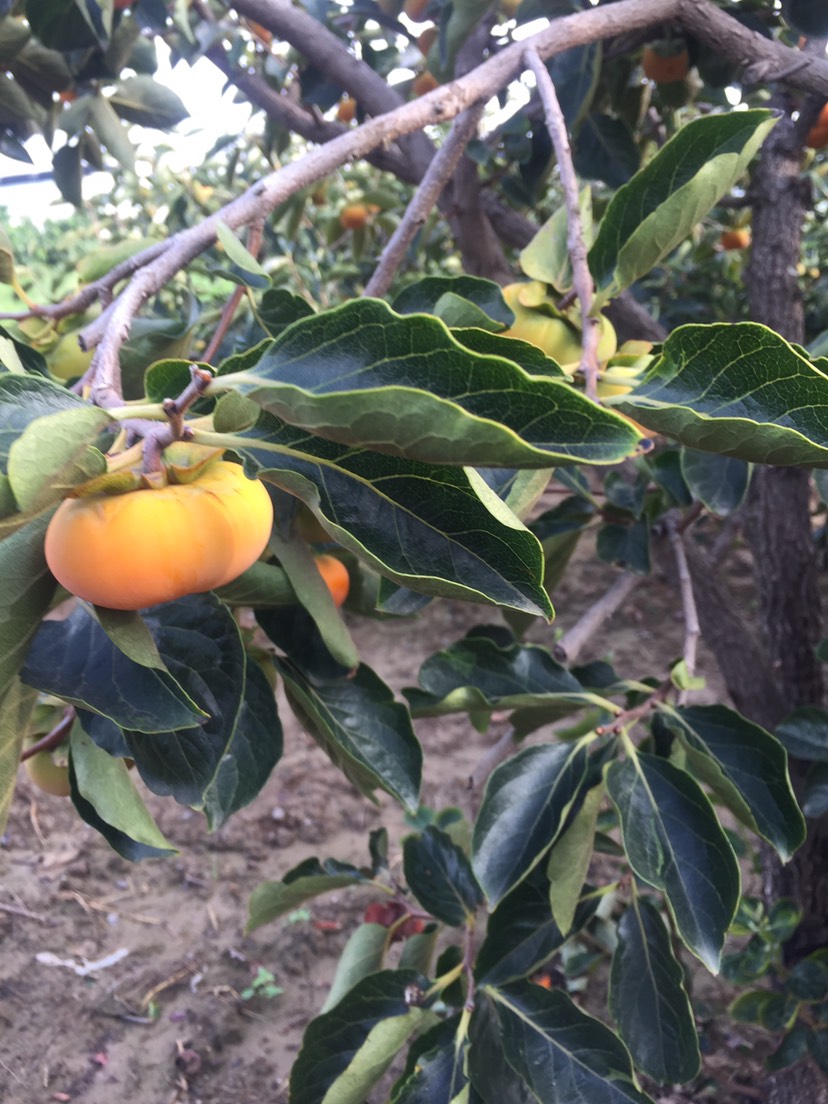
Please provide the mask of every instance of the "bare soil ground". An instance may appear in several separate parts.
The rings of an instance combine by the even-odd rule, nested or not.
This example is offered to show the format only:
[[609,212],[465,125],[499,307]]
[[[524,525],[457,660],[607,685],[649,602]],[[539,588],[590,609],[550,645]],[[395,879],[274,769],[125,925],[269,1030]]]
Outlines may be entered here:
[[[261,880],[276,879],[311,854],[366,862],[368,830],[384,823],[397,844],[404,829],[403,817],[389,798],[378,808],[356,794],[283,708],[287,752],[259,798],[214,835],[208,835],[201,815],[149,795],[148,801],[168,838],[181,850],[175,858],[133,865],[123,860],[77,818],[69,802],[39,794],[22,778],[0,854],[0,1100],[13,1104],[70,1101],[80,1104],[266,1104],[287,1100],[287,1079],[306,1023],[321,1007],[343,946],[369,900],[365,892],[348,891],[314,902],[310,919],[279,922],[244,936],[248,895]],[[396,689],[414,682],[421,659],[461,636],[473,624],[497,619],[497,613],[455,603],[434,603],[418,622],[358,622],[352,626],[363,657]],[[660,674],[665,660],[681,652],[682,627],[670,586],[654,578],[632,596],[592,644],[591,656],[611,654],[619,671],[638,676],[648,667]],[[417,725],[427,755],[423,802],[433,807],[476,802],[468,783],[475,765],[501,732],[495,727],[483,737],[459,717]],[[606,567],[583,560],[556,594],[560,628],[569,627],[606,584]],[[284,991],[279,997],[240,998],[261,965],[271,972]],[[724,1061],[738,1066],[743,1040],[729,1036]],[[718,690],[718,675],[702,652],[701,671]],[[83,977],[71,968],[86,961],[100,964]],[[37,959],[46,952],[62,964]]]

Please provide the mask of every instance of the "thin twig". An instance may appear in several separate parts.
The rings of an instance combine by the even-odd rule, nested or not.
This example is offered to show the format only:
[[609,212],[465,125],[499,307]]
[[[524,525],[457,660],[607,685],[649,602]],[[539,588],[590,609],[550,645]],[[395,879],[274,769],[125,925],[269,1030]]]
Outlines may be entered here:
[[437,202],[439,196],[460,160],[467,145],[475,133],[485,105],[481,102],[468,109],[456,118],[446,139],[432,160],[400,223],[383,251],[377,266],[364,291],[365,296],[381,297],[386,294],[409,245]]
[[23,907],[2,903],[0,903],[0,911],[44,924],[49,924],[49,918],[42,914],[33,912]]
[[582,331],[581,371],[584,377],[586,395],[594,400],[597,398],[599,328],[601,319],[590,316],[594,294],[594,284],[588,265],[587,250],[581,218],[578,180],[575,172],[565,120],[552,79],[536,48],[530,45],[525,52],[526,63],[535,77],[539,94],[544,107],[545,122],[555,151],[567,212],[567,248],[572,268],[573,287],[580,303]]
[[[202,357],[203,362],[211,364],[231,324],[242,298],[247,292],[246,288],[240,285],[235,288],[223,310],[216,330]],[[256,259],[261,248],[263,235],[263,220],[259,219],[251,225],[248,233],[247,248],[251,255]]]
[[[690,571],[682,535],[677,526],[675,517],[668,514],[666,521],[667,532],[673,551],[676,563],[685,629],[683,649],[683,658],[688,676],[693,677],[696,667],[697,646],[700,633],[699,621]],[[679,705],[685,704],[688,692],[683,690],[679,695]]]
[[630,571],[624,571],[616,579],[606,593],[584,612],[577,622],[559,639],[554,648],[555,656],[560,662],[575,663],[583,647],[600,628],[604,621],[616,611],[639,584],[643,577]]
[[33,757],[40,752],[58,747],[68,736],[75,719],[75,710],[74,706],[68,706],[64,712],[61,718],[53,728],[38,740],[25,748],[20,754],[20,763]]

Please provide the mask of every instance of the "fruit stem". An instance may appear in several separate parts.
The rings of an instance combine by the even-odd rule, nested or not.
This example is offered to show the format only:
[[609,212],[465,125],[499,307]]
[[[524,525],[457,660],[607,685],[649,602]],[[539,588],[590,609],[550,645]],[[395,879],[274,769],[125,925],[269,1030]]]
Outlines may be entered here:
[[47,751],[57,747],[64,742],[70,731],[75,719],[75,710],[74,706],[68,706],[60,720],[54,727],[37,741],[30,745],[21,752],[20,762],[24,762],[42,751]]

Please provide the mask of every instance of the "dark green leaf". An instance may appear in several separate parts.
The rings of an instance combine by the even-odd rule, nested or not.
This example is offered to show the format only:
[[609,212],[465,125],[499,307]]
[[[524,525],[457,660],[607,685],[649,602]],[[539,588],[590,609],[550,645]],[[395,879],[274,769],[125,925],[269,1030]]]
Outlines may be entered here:
[[52,513],[48,513],[30,521],[0,543],[0,695],[5,694],[22,664],[31,640],[53,596],[55,582],[46,564],[43,548],[46,529]]
[[112,100],[97,94],[91,101],[89,119],[89,125],[102,144],[126,171],[134,170],[134,149],[130,140],[127,127],[121,121],[112,106]]
[[513,316],[500,292],[500,288],[493,280],[482,279],[478,276],[426,276],[402,290],[395,298],[392,305],[398,315],[434,315],[439,301],[446,293],[465,299],[494,320],[510,327]]
[[409,836],[404,842],[403,853],[405,879],[411,891],[422,906],[436,918],[451,926],[461,926],[473,916],[483,899],[467,857],[445,832],[429,825],[420,835]]
[[804,760],[828,763],[828,713],[816,706],[807,706],[796,710],[777,726],[775,734],[791,755]]
[[542,550],[533,536],[521,528],[490,490],[462,470],[416,463],[334,444],[284,425],[263,413],[255,428],[238,435],[238,449],[262,469],[257,474],[304,501],[320,519],[333,540],[364,558],[399,585],[431,593],[511,606],[538,615],[551,615],[548,597],[540,584],[542,572]]
[[486,986],[479,993],[470,1028],[469,1072],[471,1080],[485,1104],[571,1104],[576,1101],[592,1104],[649,1104],[650,1099],[636,1088],[629,1056],[622,1043],[606,1026],[582,1012],[565,994],[521,981],[497,990]]
[[810,1035],[810,1028],[798,1021],[789,1032],[785,1035],[777,1048],[766,1060],[766,1064],[769,1070],[776,1071],[793,1064],[805,1056],[808,1052],[808,1042]]
[[83,174],[80,146],[67,144],[61,147],[53,156],[53,177],[64,199],[79,209],[83,206],[82,182]]
[[828,810],[828,763],[813,763],[807,772],[805,790],[802,805],[802,810],[806,817],[813,819],[823,816]]
[[394,699],[391,691],[375,672],[362,663],[353,676],[312,683],[290,663],[279,660],[276,665],[282,676],[291,706],[314,739],[357,789],[366,796],[373,797],[375,789],[383,789],[413,811],[418,806],[422,767],[422,750],[414,734],[408,710]]
[[340,1104],[362,1104],[367,1094],[408,1040],[427,1021],[428,1014],[412,1002],[412,995],[427,989],[427,980],[414,971],[387,970],[365,977],[331,1010],[313,1020],[305,1031],[302,1048],[291,1071],[290,1096],[292,1104],[322,1104],[323,1100]]
[[3,373],[0,377],[0,471],[6,474],[11,447],[31,423],[45,416],[63,411],[84,409],[88,406],[76,395],[44,378]]
[[631,524],[611,523],[604,524],[598,531],[596,542],[596,549],[600,558],[608,563],[623,567],[642,575],[648,575],[651,569],[650,546],[650,528],[647,520],[643,518]]
[[751,323],[682,326],[673,331],[643,383],[617,405],[650,428],[677,438],[685,445],[761,463],[828,466],[828,379],[803,353],[767,327]]
[[708,452],[685,448],[681,452],[681,463],[682,473],[693,496],[701,501],[712,513],[724,518],[735,512],[741,504],[747,491],[750,471],[745,461]]
[[547,68],[555,86],[559,91],[560,106],[564,115],[568,131],[573,134],[577,129],[583,117],[589,109],[600,73],[602,56],[602,42],[597,42],[563,51],[547,62]]
[[518,338],[489,332],[475,328],[462,328],[453,331],[454,338],[466,348],[475,353],[488,356],[494,356],[512,361],[531,375],[550,377],[569,384],[571,382],[555,360],[550,357],[536,345]]
[[477,955],[476,974],[481,981],[495,985],[529,976],[550,959],[572,934],[583,928],[594,915],[599,903],[597,895],[586,898],[578,905],[568,932],[563,933],[555,921],[550,904],[550,882],[542,867],[537,867],[513,891],[506,896],[490,916],[484,941]]
[[598,113],[587,116],[578,132],[573,153],[574,165],[579,174],[586,179],[601,180],[613,188],[619,188],[627,183],[638,170],[640,163],[640,151],[628,126],[622,119]]
[[803,35],[816,38],[828,36],[828,13],[822,0],[784,0],[783,7],[783,13],[787,22]]
[[495,467],[548,467],[558,460],[603,463],[621,459],[636,449],[640,437],[630,424],[591,402],[566,382],[528,375],[510,361],[473,354],[458,343],[440,320],[422,315],[400,316],[380,300],[360,299],[299,321],[280,335],[251,372],[219,376],[210,389],[236,389],[285,422],[312,431],[331,441],[430,463]]
[[371,882],[371,875],[350,864],[330,859],[321,862],[315,857],[304,861],[287,873],[281,881],[260,883],[253,891],[248,906],[248,920],[246,930],[250,932],[293,910],[306,901],[341,888]]
[[616,192],[609,204],[589,255],[590,268],[598,286],[596,308],[644,275],[686,238],[690,231],[745,172],[750,161],[777,120],[767,110],[754,110],[702,116],[681,127],[674,136],[636,176]]
[[27,0],[25,8],[28,21],[32,31],[45,46],[59,50],[87,49],[96,45],[96,36],[91,27],[82,14],[82,7],[74,2],[68,3],[64,0]]
[[611,1013],[637,1067],[660,1084],[687,1082],[697,1075],[700,1065],[700,1052],[692,1011],[684,983],[684,972],[673,953],[669,934],[656,908],[645,899],[636,895],[618,923],[618,943],[613,955],[609,1003]]
[[558,705],[564,707],[564,714],[585,705],[596,703],[601,700],[586,692],[574,676],[552,658],[548,650],[536,645],[510,644],[502,647],[488,637],[478,635],[466,637],[427,659],[419,671],[419,688],[409,688],[404,691],[415,716],[441,715],[445,713],[486,709],[511,709],[521,707]]
[[735,855],[703,791],[691,777],[665,760],[641,752],[633,759],[611,764],[607,775],[609,792],[621,818],[624,847],[633,870],[643,881],[665,892],[682,939],[713,973],[718,971],[722,946],[739,898],[740,874]]
[[[45,376],[48,370],[45,359],[41,353],[23,342],[18,340],[6,329],[0,324],[0,366],[10,372],[35,374]],[[0,251],[0,267],[4,267],[3,275],[10,275],[13,271],[13,264],[10,259],[10,254],[6,254]],[[8,256],[10,267],[5,268],[2,261]]]
[[672,727],[680,726],[681,736],[688,749],[688,768],[717,793],[741,820],[775,847],[783,861],[787,861],[805,840],[805,823],[794,796],[787,770],[787,757],[781,744],[763,729],[724,705],[689,707],[670,711],[666,714]]
[[819,1002],[828,999],[828,962],[817,953],[795,963],[791,969],[786,982],[786,988],[796,999],[809,1003]]
[[[36,633],[22,672],[23,680],[37,689],[109,718],[122,727],[138,732],[165,733],[175,728],[190,728],[200,725],[206,715],[170,671],[151,669],[132,660],[114,645],[94,616],[82,605],[63,621],[45,621]],[[16,539],[17,534],[0,546],[3,550]]]
[[522,750],[497,768],[488,781],[474,830],[472,867],[492,907],[496,905],[542,858],[563,829],[584,782],[587,766],[586,750],[578,745],[542,745]]
[[141,75],[128,78],[121,81],[115,93],[109,98],[109,102],[119,116],[129,122],[165,130],[169,130],[190,115],[180,98],[172,91],[149,76]]
[[269,288],[264,294],[257,309],[257,314],[260,322],[270,335],[275,337],[295,321],[313,314],[313,307],[301,296],[294,294],[283,288]]
[[808,1041],[808,1048],[811,1055],[822,1072],[828,1074],[828,1029],[823,1028],[814,1030],[809,1034]]
[[456,1018],[437,1025],[411,1046],[405,1072],[395,1087],[391,1099],[391,1104],[460,1104],[461,1094],[468,1082],[465,1072],[467,1053],[467,1042],[459,1046],[454,1037],[459,1023]]

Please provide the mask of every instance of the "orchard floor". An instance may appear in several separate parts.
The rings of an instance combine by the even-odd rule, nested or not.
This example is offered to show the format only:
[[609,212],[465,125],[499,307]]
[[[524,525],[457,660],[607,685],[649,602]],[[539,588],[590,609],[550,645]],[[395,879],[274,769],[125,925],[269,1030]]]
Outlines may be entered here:
[[[357,795],[283,709],[287,751],[262,794],[216,834],[208,835],[201,815],[149,795],[148,801],[168,839],[181,850],[174,858],[133,865],[121,859],[75,816],[69,801],[42,796],[21,779],[0,853],[0,1099],[7,1104],[38,1104],[61,1100],[89,1104],[279,1104],[287,1099],[287,1080],[305,1025],[322,1004],[342,948],[370,898],[365,891],[347,891],[312,902],[309,918],[277,923],[244,935],[248,895],[261,880],[275,879],[312,854],[366,862],[368,830],[386,824],[397,856],[405,823],[390,798],[377,807]],[[362,621],[352,626],[363,657],[396,689],[413,683],[422,658],[463,635],[472,624],[496,619],[498,614],[457,603],[433,603],[419,623]],[[655,578],[633,594],[591,646],[589,656],[610,653],[620,673],[662,672],[665,659],[680,654],[683,631],[670,585]],[[455,803],[469,811],[480,798],[468,782],[481,757],[503,731],[497,725],[484,737],[459,718],[417,724],[425,750],[424,803],[436,808]],[[719,1051],[705,1065],[716,1086],[660,1099],[738,1101],[727,1083],[739,1070],[750,1082],[750,1063],[741,1038],[714,1017],[726,999],[716,981],[698,981],[713,1017],[705,1028]],[[582,559],[556,594],[559,627],[567,628],[606,586],[606,568]],[[284,990],[281,996],[240,999],[261,965]],[[720,684],[712,663],[702,651],[699,666],[714,694]],[[70,968],[83,962],[100,964],[85,977]],[[39,961],[44,952],[63,964]]]

